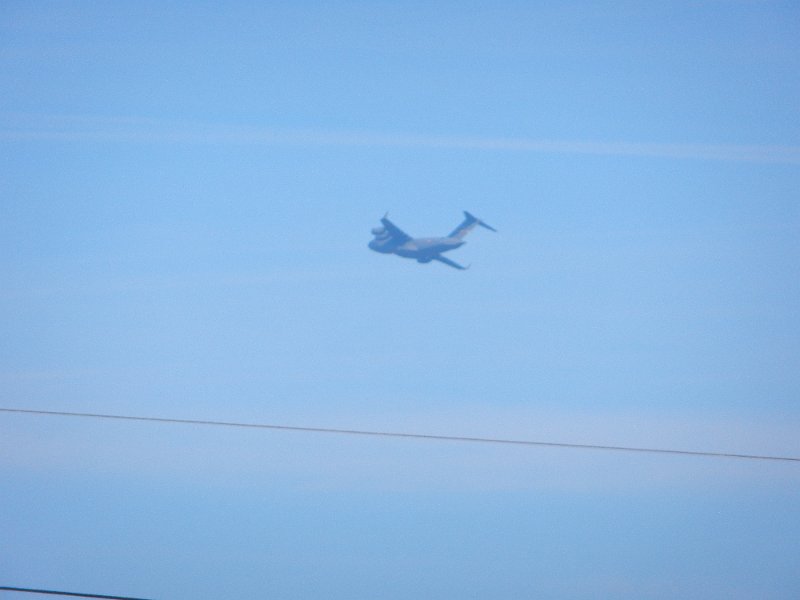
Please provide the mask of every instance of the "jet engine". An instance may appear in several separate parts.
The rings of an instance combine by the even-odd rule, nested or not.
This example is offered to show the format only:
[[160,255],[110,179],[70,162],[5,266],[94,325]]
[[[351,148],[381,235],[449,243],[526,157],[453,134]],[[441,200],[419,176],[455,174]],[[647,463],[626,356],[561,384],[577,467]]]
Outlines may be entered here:
[[371,233],[374,235],[378,236],[382,235],[386,233],[386,229],[383,227],[375,227],[377,228],[372,228]]

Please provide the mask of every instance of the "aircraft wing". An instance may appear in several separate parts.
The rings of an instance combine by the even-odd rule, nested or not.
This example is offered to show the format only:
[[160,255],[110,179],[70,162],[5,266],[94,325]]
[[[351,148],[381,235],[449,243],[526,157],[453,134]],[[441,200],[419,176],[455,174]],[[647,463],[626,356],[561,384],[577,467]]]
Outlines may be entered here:
[[465,267],[441,255],[438,255],[432,258],[436,260],[454,268],[460,270],[465,270],[469,267]]
[[398,227],[391,222],[388,218],[384,217],[381,220],[381,222],[384,227],[389,233],[392,238],[397,241],[401,244],[405,243],[411,240],[412,238]]

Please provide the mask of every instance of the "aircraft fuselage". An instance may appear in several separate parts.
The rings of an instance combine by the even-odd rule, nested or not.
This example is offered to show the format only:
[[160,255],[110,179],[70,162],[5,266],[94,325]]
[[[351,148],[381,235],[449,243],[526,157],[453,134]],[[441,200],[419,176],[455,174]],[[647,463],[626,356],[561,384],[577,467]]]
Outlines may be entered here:
[[421,263],[428,263],[435,260],[462,271],[468,268],[461,265],[442,255],[465,244],[463,237],[475,227],[480,226],[495,231],[492,227],[464,210],[465,220],[446,237],[412,238],[384,216],[381,220],[382,226],[371,229],[375,239],[368,243],[368,247],[374,251],[386,254],[394,254],[400,257],[414,259]]
[[391,254],[395,254],[401,257],[414,259],[420,262],[429,262],[435,256],[448,251],[453,250],[465,244],[465,241],[455,238],[415,238],[399,245],[393,245],[390,240],[386,240],[387,243],[381,243],[381,240],[374,240],[369,243],[369,248],[381,253]]

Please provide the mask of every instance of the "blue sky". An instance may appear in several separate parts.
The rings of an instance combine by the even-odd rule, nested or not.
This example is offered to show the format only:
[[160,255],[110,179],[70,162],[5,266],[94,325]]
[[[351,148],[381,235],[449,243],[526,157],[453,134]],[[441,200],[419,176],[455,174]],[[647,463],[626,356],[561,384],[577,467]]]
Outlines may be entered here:
[[[800,11],[790,2],[711,1],[678,3],[578,2],[565,5],[455,3],[199,4],[5,3],[0,12],[0,273],[0,387],[4,406],[25,408],[799,456],[800,352],[800,141]],[[0,584],[158,598],[281,597],[796,598],[800,592],[800,477],[794,464],[612,454],[5,415],[0,417]],[[437,235],[452,231],[466,208],[500,231],[475,230],[452,258],[473,266],[467,273],[369,252],[369,230],[385,212],[410,234]]]

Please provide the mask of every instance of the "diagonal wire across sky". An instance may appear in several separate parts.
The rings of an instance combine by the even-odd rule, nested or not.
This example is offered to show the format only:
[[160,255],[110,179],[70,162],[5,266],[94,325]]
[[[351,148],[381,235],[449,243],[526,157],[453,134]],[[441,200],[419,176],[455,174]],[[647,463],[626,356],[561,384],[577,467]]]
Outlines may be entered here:
[[260,429],[312,433],[324,433],[357,436],[363,436],[440,441],[562,448],[675,455],[772,461],[800,462],[800,457],[692,450],[592,444],[535,440],[522,440],[502,438],[462,436],[350,429],[225,421],[126,415],[42,410],[5,407],[0,407],[0,412],[44,416],[52,416],[131,421],[142,422]]

